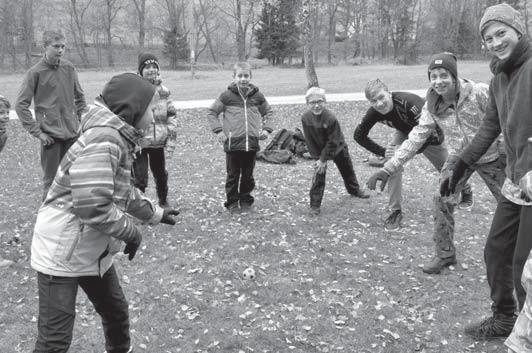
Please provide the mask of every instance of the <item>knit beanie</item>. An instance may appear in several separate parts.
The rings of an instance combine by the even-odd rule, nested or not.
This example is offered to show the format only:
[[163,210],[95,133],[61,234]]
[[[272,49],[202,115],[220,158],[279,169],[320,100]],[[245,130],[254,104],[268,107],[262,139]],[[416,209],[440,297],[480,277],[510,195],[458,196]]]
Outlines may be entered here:
[[491,6],[486,9],[480,21],[479,28],[480,34],[483,38],[483,33],[491,21],[496,21],[501,22],[515,29],[518,33],[522,35],[526,33],[525,26],[524,22],[519,12],[509,5],[505,3],[495,5]]
[[148,81],[133,73],[125,73],[114,76],[105,86],[102,91],[101,96],[104,102],[111,111],[118,116],[125,122],[135,127],[137,123],[143,116],[156,91],[156,87]]
[[437,68],[443,68],[450,72],[456,80],[458,79],[457,68],[457,59],[455,55],[449,52],[443,52],[434,55],[431,57],[428,68],[428,76],[430,81],[430,71]]
[[308,89],[305,95],[305,98],[307,102],[311,101],[314,98],[321,99],[324,101],[326,101],[325,92],[325,90],[319,87],[312,87]]
[[156,65],[158,71],[160,69],[158,60],[156,56],[150,53],[140,53],[138,57],[138,74],[142,75],[142,70],[149,64],[154,64]]

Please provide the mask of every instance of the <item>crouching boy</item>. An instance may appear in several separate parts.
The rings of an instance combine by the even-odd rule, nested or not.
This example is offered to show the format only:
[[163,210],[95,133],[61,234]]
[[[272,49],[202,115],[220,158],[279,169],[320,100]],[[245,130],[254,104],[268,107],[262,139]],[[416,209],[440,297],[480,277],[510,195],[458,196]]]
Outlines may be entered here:
[[122,241],[126,243],[124,253],[132,260],[142,240],[141,229],[133,223],[129,215],[151,224],[162,223],[175,224],[173,217],[179,212],[171,209],[163,209],[142,196],[140,191],[131,186],[131,172],[132,156],[143,131],[153,122],[153,109],[159,98],[154,85],[135,74],[122,74],[112,78],[106,85],[97,101],[81,119],[81,136],[68,151],[62,161],[49,191],[38,212],[31,248],[31,266],[38,272],[39,304],[38,336],[34,352],[67,352],[71,343],[75,314],[75,305],[78,286],[83,290],[102,319],[106,352],[119,353],[132,352],[129,329],[128,306],[113,264],[113,257],[120,249]]
[[302,124],[305,137],[309,151],[313,158],[318,159],[315,163],[315,171],[310,192],[310,201],[311,213],[316,215],[319,214],[324,192],[327,164],[328,160],[333,160],[337,167],[344,181],[345,186],[348,193],[356,197],[363,198],[369,198],[369,194],[362,190],[357,180],[349,152],[340,126],[334,114],[329,110],[325,106],[326,101],[324,89],[317,87],[311,87],[307,92],[305,96],[309,110],[302,115]]

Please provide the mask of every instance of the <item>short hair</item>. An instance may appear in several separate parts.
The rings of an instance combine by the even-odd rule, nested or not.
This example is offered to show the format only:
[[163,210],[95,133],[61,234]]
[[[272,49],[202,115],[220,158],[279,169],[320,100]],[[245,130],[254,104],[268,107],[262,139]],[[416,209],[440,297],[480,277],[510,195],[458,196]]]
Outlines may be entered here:
[[43,33],[43,44],[45,47],[51,44],[52,42],[65,39],[65,36],[59,31],[52,30],[48,30]]
[[366,85],[365,91],[365,95],[368,100],[370,100],[374,95],[375,94],[382,89],[388,92],[389,90],[386,84],[379,79],[378,78],[376,79],[370,80]]
[[236,62],[233,67],[233,75],[235,75],[238,69],[239,70],[248,70],[251,74],[252,69],[250,64],[247,62]]
[[11,107],[11,105],[9,101],[6,97],[0,95],[0,109],[4,107],[9,110]]
[[314,86],[314,87],[309,88],[306,93],[305,96],[306,101],[308,102],[310,97],[313,96],[317,96],[321,98],[325,101],[326,100],[325,93],[326,92],[325,89],[318,87]]

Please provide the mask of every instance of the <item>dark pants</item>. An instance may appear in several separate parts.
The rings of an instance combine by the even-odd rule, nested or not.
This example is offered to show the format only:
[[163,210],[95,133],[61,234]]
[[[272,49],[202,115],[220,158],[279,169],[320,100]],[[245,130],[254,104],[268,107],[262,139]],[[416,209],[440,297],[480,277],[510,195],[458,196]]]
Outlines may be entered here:
[[[343,179],[346,189],[349,194],[354,194],[359,190],[359,186],[350,155],[347,146],[343,150],[338,153],[333,160],[337,167]],[[325,186],[326,176],[326,172],[322,173],[314,173],[312,184],[310,191],[310,205],[314,208],[319,208],[322,202]]]
[[35,347],[34,353],[60,353],[67,352],[71,343],[75,316],[75,305],[78,286],[84,291],[98,313],[101,317],[105,338],[105,348],[108,353],[126,353],[130,346],[128,304],[125,298],[113,265],[101,278],[97,276],[83,277],[57,277],[38,273],[39,303],[38,336]]
[[256,159],[256,151],[235,151],[226,153],[226,164],[227,176],[225,190],[226,188],[226,198],[225,207],[229,207],[234,204],[240,201],[241,206],[243,204],[249,205],[253,204],[254,199],[251,193],[255,186],[255,181],[253,175]]
[[63,157],[71,146],[74,144],[78,137],[70,139],[65,140],[55,139],[54,143],[48,146],[44,146],[41,142],[41,165],[43,172],[43,200],[45,199],[48,191],[55,177],[58,168],[60,164]]
[[164,148],[145,148],[139,153],[137,153],[136,158],[133,164],[134,185],[144,193],[148,185],[148,166],[149,166],[154,177],[157,194],[160,201],[166,201],[168,190],[168,177],[165,165],[165,159]]
[[484,257],[486,264],[488,283],[491,291],[492,309],[493,313],[502,313],[508,315],[515,314],[516,304],[513,295],[514,286],[517,296],[520,311],[523,306],[526,294],[521,282],[523,268],[532,247],[532,207],[517,205],[503,197],[498,203],[484,250]]

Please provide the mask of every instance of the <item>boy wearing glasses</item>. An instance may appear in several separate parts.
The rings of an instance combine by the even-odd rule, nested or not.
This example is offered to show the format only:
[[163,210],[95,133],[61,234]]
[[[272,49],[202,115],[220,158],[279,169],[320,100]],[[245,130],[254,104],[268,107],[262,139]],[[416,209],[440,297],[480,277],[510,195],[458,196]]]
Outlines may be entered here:
[[[43,35],[43,41],[45,53],[40,61],[27,71],[15,104],[15,110],[24,128],[35,137],[39,139],[41,144],[41,165],[43,172],[43,201],[46,196],[62,158],[70,147],[77,139],[81,114],[87,109],[84,94],[79,82],[76,70],[70,62],[62,58],[65,51],[65,38],[62,33],[53,31],[45,31]],[[35,114],[35,120],[29,108],[33,99]]]
[[[418,123],[425,100],[414,94],[406,92],[390,92],[386,84],[379,79],[375,79],[368,82],[365,89],[365,94],[371,106],[367,111],[359,125],[355,128],[354,138],[357,143],[374,154],[388,159],[392,157],[397,146],[399,146],[407,139],[410,132]],[[391,176],[388,183],[389,203],[390,215],[384,220],[384,229],[389,230],[400,228],[403,217],[402,206],[402,178],[403,170],[401,166],[396,173]],[[444,138],[441,128],[436,129],[418,152],[423,154],[437,170],[441,171],[444,163],[448,156],[447,150],[442,143]],[[369,137],[370,130],[378,123],[382,123],[394,129],[392,140],[389,145],[385,148]],[[473,197],[470,185],[468,183],[462,192],[462,197],[459,207],[464,208],[472,207]]]
[[369,194],[361,189],[356,177],[349,151],[338,121],[333,113],[325,107],[326,101],[324,89],[317,87],[311,87],[306,93],[305,97],[309,110],[302,115],[302,124],[305,137],[309,151],[313,158],[317,159],[314,165],[315,171],[310,192],[310,206],[311,214],[315,215],[319,214],[324,192],[327,164],[328,160],[332,160],[336,165],[344,181],[345,186],[349,194],[364,199],[369,198]]

